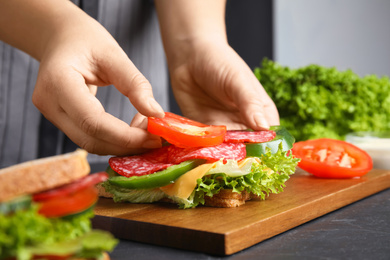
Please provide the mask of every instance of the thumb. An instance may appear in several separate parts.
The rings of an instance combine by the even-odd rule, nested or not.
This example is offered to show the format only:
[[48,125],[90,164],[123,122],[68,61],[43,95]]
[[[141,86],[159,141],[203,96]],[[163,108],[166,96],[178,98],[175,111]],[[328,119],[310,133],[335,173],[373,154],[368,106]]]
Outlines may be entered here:
[[123,95],[127,96],[136,109],[144,116],[151,117],[151,116],[160,118],[164,117],[164,111],[155,99],[153,95],[152,87],[150,83],[134,65],[122,50],[120,54],[116,53],[113,57],[117,57],[113,60],[111,59],[109,66],[106,66],[106,74],[109,80]]

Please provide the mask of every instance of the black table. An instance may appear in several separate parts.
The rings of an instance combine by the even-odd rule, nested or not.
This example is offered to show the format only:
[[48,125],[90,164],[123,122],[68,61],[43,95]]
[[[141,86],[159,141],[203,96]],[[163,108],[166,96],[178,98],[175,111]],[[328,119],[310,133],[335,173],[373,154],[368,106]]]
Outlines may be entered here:
[[390,259],[390,189],[381,192],[354,203],[271,238],[233,255],[224,257],[158,246],[124,240],[120,240],[119,244],[110,255],[112,260],[131,259],[241,259],[346,259]]

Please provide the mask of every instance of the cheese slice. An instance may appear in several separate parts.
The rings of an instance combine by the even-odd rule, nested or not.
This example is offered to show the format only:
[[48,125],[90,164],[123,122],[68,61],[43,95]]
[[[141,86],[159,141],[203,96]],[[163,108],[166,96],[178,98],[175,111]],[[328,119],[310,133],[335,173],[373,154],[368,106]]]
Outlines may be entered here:
[[249,173],[254,162],[260,163],[260,160],[257,158],[246,158],[238,162],[230,160],[224,164],[222,160],[216,162],[207,164],[203,164],[191,170],[180,177],[172,184],[165,186],[160,188],[164,193],[170,196],[178,197],[183,199],[187,199],[191,194],[195,188],[197,184],[197,179],[201,178],[208,173],[214,174],[223,172],[228,175],[233,177],[245,175]]
[[203,177],[216,163],[211,163],[207,164],[204,164],[200,165],[186,173],[177,179],[174,183],[160,188],[163,192],[170,196],[173,196],[181,198],[186,199],[190,196],[192,192],[195,188],[197,184],[197,179],[199,179]]

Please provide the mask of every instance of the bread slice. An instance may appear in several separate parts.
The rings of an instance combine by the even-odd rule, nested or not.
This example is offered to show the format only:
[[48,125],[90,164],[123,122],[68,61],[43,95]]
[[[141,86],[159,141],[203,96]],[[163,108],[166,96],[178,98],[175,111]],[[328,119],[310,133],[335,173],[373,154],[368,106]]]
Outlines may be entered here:
[[113,196],[110,192],[106,191],[106,190],[101,184],[101,183],[97,184],[95,187],[97,188],[99,197],[109,198],[113,198]]
[[243,205],[246,201],[251,199],[251,197],[249,193],[245,191],[239,193],[229,189],[225,189],[227,190],[222,190],[217,194],[213,195],[212,197],[206,196],[205,197],[205,206],[216,207],[226,208],[237,207]]
[[0,203],[22,195],[36,193],[70,183],[90,173],[90,166],[87,160],[87,151],[80,149],[73,152],[61,155],[44,158],[26,162],[5,168],[0,169]]

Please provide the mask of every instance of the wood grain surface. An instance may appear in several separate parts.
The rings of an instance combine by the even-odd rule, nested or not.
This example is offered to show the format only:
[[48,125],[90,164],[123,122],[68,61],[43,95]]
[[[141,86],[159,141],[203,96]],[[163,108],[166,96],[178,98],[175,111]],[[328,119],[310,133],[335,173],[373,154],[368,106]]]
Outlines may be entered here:
[[217,255],[230,255],[297,226],[385,189],[390,188],[390,171],[375,169],[359,179],[320,179],[299,170],[287,181],[284,192],[276,195],[271,195],[264,201],[248,201],[245,205],[235,208],[219,208],[201,207],[186,210],[178,209],[176,205],[165,203],[143,204],[115,203],[110,199],[100,199],[95,209],[94,227],[112,232],[118,238],[177,248],[202,252]]

